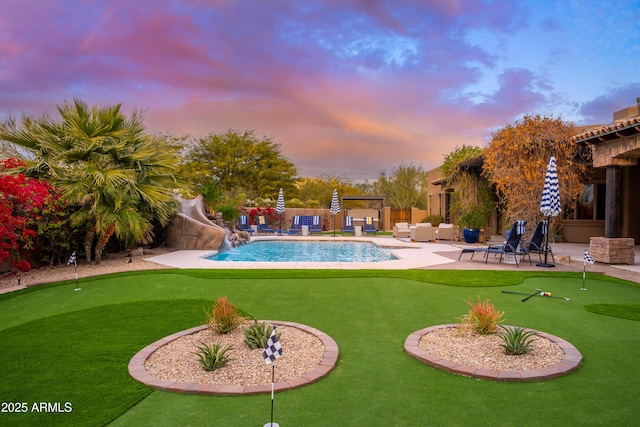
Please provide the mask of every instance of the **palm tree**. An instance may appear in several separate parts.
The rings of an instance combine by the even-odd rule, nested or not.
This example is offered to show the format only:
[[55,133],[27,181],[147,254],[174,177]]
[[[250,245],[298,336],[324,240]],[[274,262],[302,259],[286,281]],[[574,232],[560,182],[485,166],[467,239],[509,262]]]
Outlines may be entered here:
[[175,204],[172,193],[177,184],[173,174],[178,163],[178,157],[174,149],[156,140],[152,141],[144,129],[141,115],[135,112],[128,118],[120,110],[120,104],[109,107],[89,107],[77,98],[73,103],[67,103],[57,108],[62,120],[54,121],[46,115],[38,119],[28,117],[22,118],[22,129],[12,123],[0,137],[19,146],[29,149],[33,156],[24,172],[51,180],[53,184],[62,190],[64,196],[78,205],[79,209],[71,216],[74,222],[88,224],[84,245],[87,261],[91,261],[93,242],[97,238],[95,249],[95,262],[100,263],[102,253],[110,238],[114,236],[127,244],[148,243],[153,235],[152,221],[155,217],[162,224],[166,224],[175,210]]

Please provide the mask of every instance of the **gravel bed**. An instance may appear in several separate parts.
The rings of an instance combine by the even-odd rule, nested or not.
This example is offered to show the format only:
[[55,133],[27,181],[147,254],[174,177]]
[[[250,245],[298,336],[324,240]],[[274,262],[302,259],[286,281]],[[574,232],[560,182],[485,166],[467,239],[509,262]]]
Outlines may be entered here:
[[[270,384],[272,377],[271,365],[266,364],[262,356],[262,349],[250,349],[244,342],[244,332],[250,321],[228,334],[220,335],[208,329],[179,338],[161,347],[146,360],[145,367],[150,374],[159,378],[182,383],[245,386]],[[295,327],[277,326],[277,332],[281,334],[280,339],[284,354],[276,360],[275,382],[285,381],[303,376],[318,366],[324,356],[324,344],[315,336]],[[206,372],[202,367],[198,357],[195,353],[202,341],[209,346],[221,342],[223,347],[232,345],[233,349],[228,353],[232,359],[225,367]]]
[[560,346],[541,336],[536,336],[531,346],[531,351],[527,354],[517,356],[506,354],[501,345],[503,341],[498,335],[481,335],[458,328],[447,328],[437,329],[422,336],[418,343],[418,347],[432,355],[448,361],[456,362],[473,368],[504,371],[518,371],[544,368],[555,364],[564,358],[564,353]]

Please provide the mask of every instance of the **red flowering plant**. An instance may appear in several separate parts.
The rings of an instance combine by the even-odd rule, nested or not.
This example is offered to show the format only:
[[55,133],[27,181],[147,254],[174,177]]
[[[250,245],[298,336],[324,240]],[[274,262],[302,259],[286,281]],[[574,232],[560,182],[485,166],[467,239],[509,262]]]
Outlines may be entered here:
[[13,267],[21,271],[27,271],[31,269],[30,263],[26,260],[30,255],[34,247],[34,241],[38,224],[41,218],[37,211],[45,202],[50,195],[50,187],[46,182],[26,177],[22,174],[11,175],[5,172],[10,169],[27,166],[22,160],[7,159],[0,163],[0,262],[9,258]]
[[258,207],[249,209],[243,208],[244,215],[248,216],[249,225],[258,225],[258,217],[264,216],[267,225],[272,226],[276,224],[279,219],[278,213],[273,208],[269,207],[264,208]]

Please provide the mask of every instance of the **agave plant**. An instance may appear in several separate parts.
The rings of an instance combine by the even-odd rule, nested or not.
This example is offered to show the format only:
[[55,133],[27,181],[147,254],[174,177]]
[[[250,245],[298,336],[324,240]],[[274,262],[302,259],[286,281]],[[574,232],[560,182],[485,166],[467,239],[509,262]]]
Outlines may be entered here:
[[536,331],[526,331],[521,327],[506,327],[500,326],[504,331],[500,336],[504,343],[502,346],[508,354],[515,355],[527,354],[531,348],[531,344],[536,340],[532,337],[536,336]]
[[[254,323],[247,327],[244,333],[245,337],[244,341],[251,349],[262,348],[265,346],[273,330],[273,327],[267,325],[263,322],[258,323],[255,319]],[[276,333],[277,337],[279,338],[281,334]]]
[[219,368],[226,366],[226,364],[232,360],[229,353],[232,350],[233,346],[222,347],[222,344],[219,342],[212,346],[210,346],[201,341],[200,346],[196,345],[198,351],[194,352],[198,357],[205,371],[213,371]]

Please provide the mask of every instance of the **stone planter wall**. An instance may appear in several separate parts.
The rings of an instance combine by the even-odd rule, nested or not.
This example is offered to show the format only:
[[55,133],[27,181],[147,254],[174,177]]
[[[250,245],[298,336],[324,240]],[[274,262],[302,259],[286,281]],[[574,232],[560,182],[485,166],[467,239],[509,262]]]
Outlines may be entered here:
[[635,248],[635,243],[633,238],[617,238],[591,237],[590,242],[589,251],[594,260],[600,262],[610,264],[634,264]]

